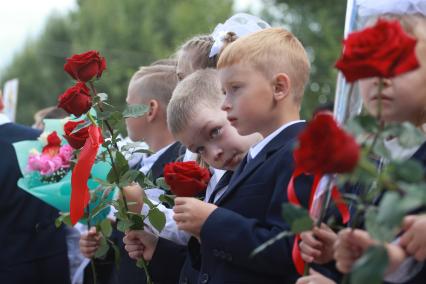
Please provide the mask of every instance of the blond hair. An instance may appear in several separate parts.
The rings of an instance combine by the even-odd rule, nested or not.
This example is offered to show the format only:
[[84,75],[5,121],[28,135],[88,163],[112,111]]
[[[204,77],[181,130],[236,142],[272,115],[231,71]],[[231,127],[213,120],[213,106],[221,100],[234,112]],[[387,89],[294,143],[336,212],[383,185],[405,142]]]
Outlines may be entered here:
[[132,77],[129,84],[129,92],[131,90],[139,95],[141,99],[145,100],[154,99],[158,100],[160,102],[165,106],[168,104],[172,95],[173,91],[177,84],[176,67],[168,65],[152,65],[154,66],[141,67]]
[[228,45],[223,51],[219,58],[217,67],[221,68],[240,63],[249,64],[264,75],[268,79],[278,73],[286,73],[291,80],[292,92],[296,102],[300,103],[303,96],[304,90],[309,78],[310,68],[310,63],[306,52],[303,46],[297,38],[290,32],[282,28],[268,28],[240,38]]
[[184,43],[181,47],[179,53],[183,51],[188,51],[193,50],[191,59],[192,65],[197,67],[197,69],[214,68],[216,67],[217,60],[217,56],[209,57],[209,54],[214,42],[213,36],[208,35],[198,35],[193,37]]
[[191,74],[178,84],[173,93],[172,99],[170,101],[167,110],[167,120],[169,129],[173,135],[180,133],[190,124],[196,110],[206,107],[219,110],[224,97],[223,97],[217,71],[213,69],[202,69]]

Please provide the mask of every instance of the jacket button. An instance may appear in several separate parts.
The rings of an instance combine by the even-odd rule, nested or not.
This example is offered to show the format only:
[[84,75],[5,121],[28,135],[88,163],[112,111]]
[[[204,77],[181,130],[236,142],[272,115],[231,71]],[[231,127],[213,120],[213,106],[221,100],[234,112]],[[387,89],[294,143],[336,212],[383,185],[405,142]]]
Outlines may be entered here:
[[209,279],[209,275],[207,273],[203,273],[200,278],[200,282],[203,284],[204,284],[208,283]]

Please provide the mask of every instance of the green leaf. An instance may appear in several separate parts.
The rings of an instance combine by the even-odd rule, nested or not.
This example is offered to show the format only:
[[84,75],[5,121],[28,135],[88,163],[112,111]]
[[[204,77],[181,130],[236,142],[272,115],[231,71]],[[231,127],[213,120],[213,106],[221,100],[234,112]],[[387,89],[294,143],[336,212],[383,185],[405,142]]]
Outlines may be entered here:
[[143,230],[144,228],[144,217],[143,215],[131,212],[128,212],[129,217],[131,220],[133,224],[131,225],[130,229],[135,230]]
[[377,221],[378,223],[387,227],[391,230],[397,230],[400,225],[402,220],[406,213],[406,211],[400,203],[401,197],[398,193],[394,192],[386,192],[384,196],[379,205],[377,217]]
[[384,273],[387,267],[388,263],[388,257],[386,249],[384,246],[373,246],[368,248],[361,258],[355,262],[354,266],[350,275],[351,283],[354,284],[381,284],[383,281]]
[[77,125],[71,133],[72,134],[74,134],[78,132],[78,131],[91,125],[93,123],[89,120],[85,120],[84,123],[81,123]]
[[96,251],[94,257],[97,258],[105,258],[106,254],[107,255],[109,248],[109,246],[104,236],[100,240],[100,245],[98,249]]
[[149,198],[146,197],[146,194],[143,199],[144,200],[144,204],[148,205],[149,208],[152,209],[156,207]]
[[98,119],[103,120],[108,120],[111,116],[113,112],[109,111],[105,111],[105,110],[101,112],[99,110],[98,115]]
[[397,181],[402,181],[410,183],[414,183],[423,181],[424,175],[424,170],[422,165],[417,161],[410,159],[402,161],[393,161],[387,166],[385,170],[389,172],[389,176],[390,175]]
[[130,169],[121,176],[120,179],[119,186],[122,187],[126,186],[132,183],[136,180],[137,180],[138,176],[142,174],[140,171]]
[[374,144],[373,154],[374,152],[377,156],[382,157],[386,159],[390,160],[391,156],[391,155],[387,147],[386,147],[383,139],[378,139],[375,145]]
[[141,153],[151,155],[154,153],[152,150],[148,149],[139,149],[132,152],[133,153]]
[[115,162],[116,168],[121,177],[121,175],[122,175],[129,170],[129,167],[128,162],[125,158],[123,154],[120,152],[116,152],[115,158]]
[[157,179],[156,182],[155,182],[158,187],[166,190],[170,191],[170,186],[165,182],[165,178],[163,177],[161,177]]
[[300,233],[304,231],[311,230],[313,226],[313,222],[309,215],[309,212],[305,209],[301,207],[288,203],[282,205],[282,215],[284,219],[290,226],[292,232],[295,233]]
[[61,213],[61,215],[55,219],[55,225],[58,229],[62,224],[63,223],[67,225],[72,226],[70,218],[70,214],[68,213]]
[[159,201],[165,204],[167,204],[172,208],[174,205],[174,200],[176,196],[175,195],[161,194],[159,197]]
[[379,222],[378,217],[377,208],[370,207],[366,210],[365,217],[365,225],[366,229],[368,232],[372,237],[374,239],[382,241],[389,241],[393,240],[396,233],[395,229],[391,227],[386,224],[383,224]]
[[166,223],[166,218],[164,213],[162,212],[157,208],[152,208],[148,213],[148,218],[150,222],[158,232],[161,232],[163,229]]
[[107,118],[110,125],[113,129],[120,129],[120,128],[123,123],[123,117],[120,111],[114,111],[110,113],[110,114]]
[[123,112],[123,117],[126,118],[132,117],[133,118],[141,117],[142,116],[149,111],[149,107],[146,105],[141,104],[139,105],[127,105],[124,111]]
[[129,230],[134,224],[132,220],[119,219],[117,223],[117,230],[122,231],[120,232],[125,232]]
[[99,225],[100,229],[100,230],[105,237],[110,237],[112,233],[112,227],[111,223],[109,219],[104,219],[104,221],[103,219]]

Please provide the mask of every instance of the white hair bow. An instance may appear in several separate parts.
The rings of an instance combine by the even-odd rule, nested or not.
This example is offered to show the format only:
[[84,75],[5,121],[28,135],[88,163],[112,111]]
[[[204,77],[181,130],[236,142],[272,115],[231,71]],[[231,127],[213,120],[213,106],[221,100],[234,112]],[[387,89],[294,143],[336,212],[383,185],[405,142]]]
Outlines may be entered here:
[[219,23],[215,28],[211,35],[214,39],[214,43],[210,51],[209,58],[217,55],[223,46],[225,37],[229,31],[235,33],[237,37],[239,37],[250,34],[257,31],[271,27],[268,23],[257,17],[249,14],[243,13],[237,13],[231,17],[224,23]]

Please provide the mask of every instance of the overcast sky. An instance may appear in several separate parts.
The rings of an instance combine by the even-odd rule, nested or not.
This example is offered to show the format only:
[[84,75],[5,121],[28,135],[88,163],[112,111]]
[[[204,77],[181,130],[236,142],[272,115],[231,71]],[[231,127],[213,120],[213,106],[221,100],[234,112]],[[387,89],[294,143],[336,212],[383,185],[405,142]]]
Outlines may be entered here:
[[42,29],[48,17],[52,13],[66,13],[71,9],[75,8],[76,2],[75,0],[14,0],[12,1],[3,1],[0,5],[0,71],[11,61],[13,54],[20,50],[24,45],[25,41],[29,38],[38,35]]
[[[27,39],[38,35],[43,28],[49,15],[53,13],[66,13],[70,10],[76,8],[76,0],[14,0],[12,1],[3,1],[0,5],[0,77],[3,68],[10,62],[15,53],[22,49]],[[261,0],[236,0],[236,10],[240,10],[250,5],[258,6]]]

